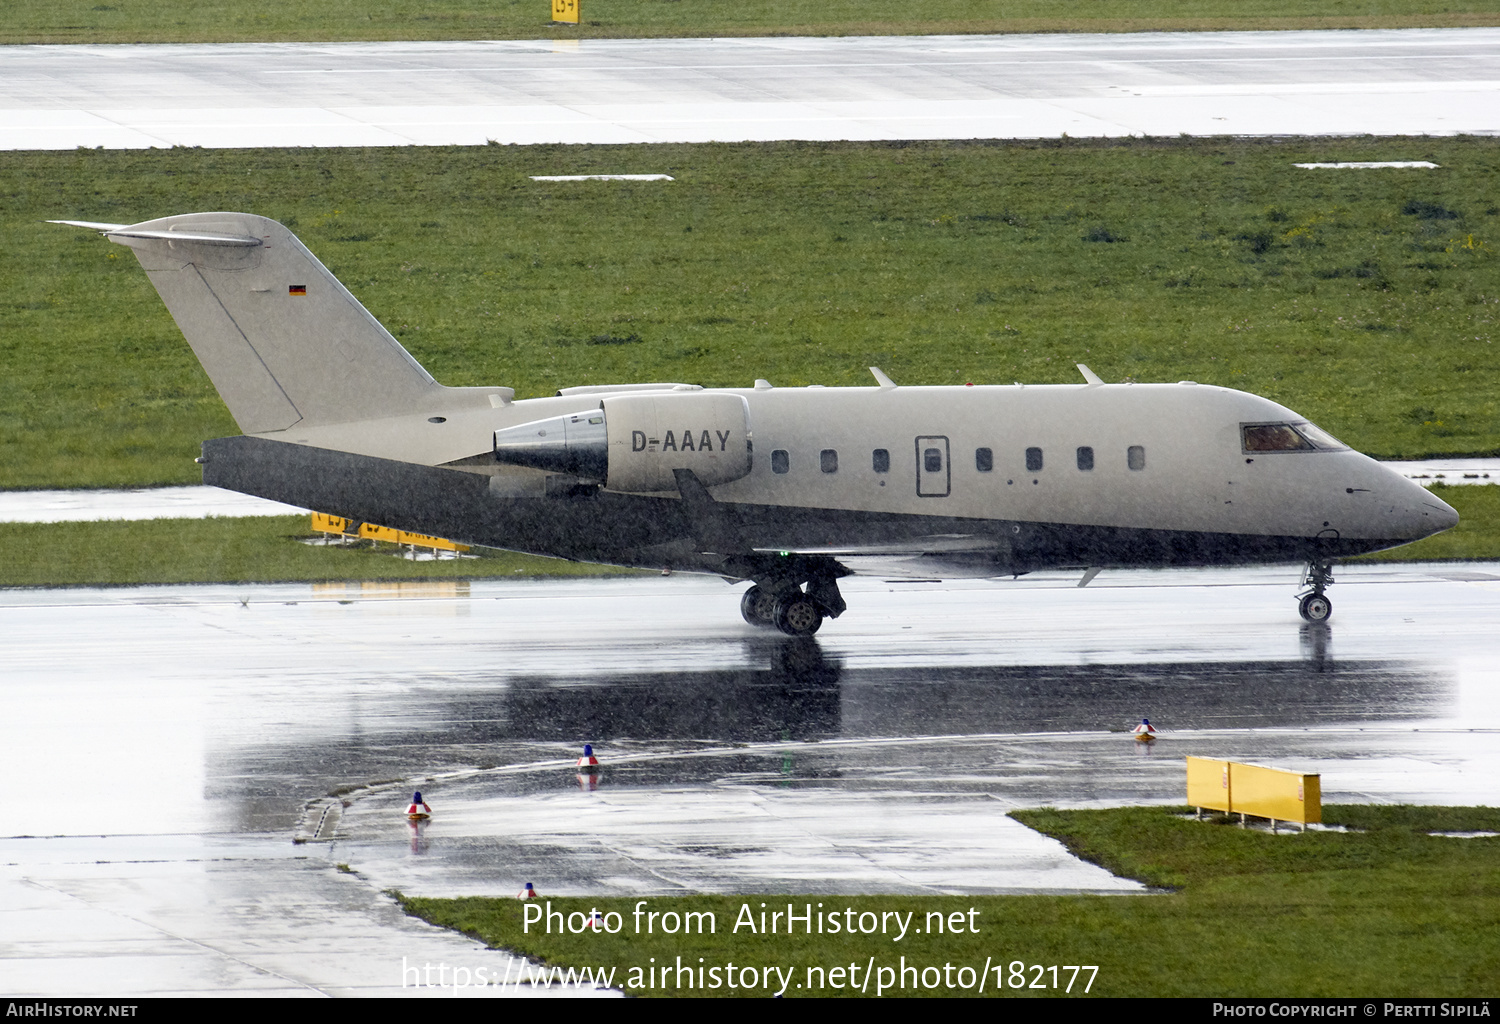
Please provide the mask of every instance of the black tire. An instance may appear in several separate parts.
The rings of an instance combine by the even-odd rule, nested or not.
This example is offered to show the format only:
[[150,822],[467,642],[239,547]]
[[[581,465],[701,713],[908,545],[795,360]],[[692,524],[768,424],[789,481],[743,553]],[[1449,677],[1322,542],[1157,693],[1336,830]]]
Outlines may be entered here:
[[757,585],[752,585],[742,596],[740,608],[742,616],[747,623],[758,628],[776,628],[775,618],[776,602],[774,594]]
[[776,602],[775,625],[782,632],[791,636],[810,636],[817,632],[823,621],[822,611],[816,602],[801,592],[793,591]]
[[1332,615],[1332,605],[1330,599],[1324,594],[1307,594],[1299,601],[1299,613],[1304,620],[1314,623],[1326,622]]

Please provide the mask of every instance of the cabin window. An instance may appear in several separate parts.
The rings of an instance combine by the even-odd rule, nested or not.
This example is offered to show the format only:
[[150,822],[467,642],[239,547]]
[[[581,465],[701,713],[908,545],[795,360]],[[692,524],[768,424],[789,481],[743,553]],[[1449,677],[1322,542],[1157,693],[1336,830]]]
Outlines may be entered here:
[[789,454],[787,450],[774,450],[771,454],[771,466],[773,473],[780,474],[786,474],[789,470]]
[[1025,455],[1027,472],[1037,472],[1042,470],[1043,466],[1043,452],[1041,448],[1037,447],[1031,447],[1026,449]]
[[926,448],[923,453],[924,471],[928,473],[937,473],[942,471],[943,467],[943,458],[941,449],[933,447],[934,448]]
[[1258,424],[1242,426],[1243,451],[1248,452],[1305,451],[1315,450],[1315,446],[1294,428],[1289,424]]
[[1130,446],[1127,450],[1127,464],[1129,469],[1135,471],[1144,470],[1146,462],[1145,455],[1145,450],[1143,446],[1135,445],[1137,446]]
[[874,472],[878,474],[883,474],[889,472],[890,468],[890,455],[888,449],[876,449],[872,451],[872,467]]
[[975,457],[976,470],[980,472],[991,472],[993,469],[993,453],[991,448],[976,448]]
[[1094,451],[1092,447],[1077,447],[1076,454],[1077,467],[1081,471],[1092,471],[1094,467]]
[[827,474],[836,473],[838,469],[838,454],[836,450],[826,449],[820,452],[820,468],[823,473]]

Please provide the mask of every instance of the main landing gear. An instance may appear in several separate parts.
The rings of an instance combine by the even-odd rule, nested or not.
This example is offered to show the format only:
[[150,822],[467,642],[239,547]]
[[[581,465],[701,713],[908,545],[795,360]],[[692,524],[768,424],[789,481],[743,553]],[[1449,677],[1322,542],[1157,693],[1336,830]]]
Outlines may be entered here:
[[805,591],[795,584],[785,583],[778,587],[773,584],[754,584],[741,598],[741,613],[747,623],[762,628],[773,628],[791,636],[810,636],[817,632],[825,617],[837,617],[846,607],[838,589],[836,580],[829,578],[815,578],[808,583]]
[[1299,613],[1304,620],[1314,623],[1326,622],[1332,615],[1332,604],[1324,591],[1334,583],[1332,564],[1328,562],[1309,562],[1301,586],[1312,589],[1299,596]]

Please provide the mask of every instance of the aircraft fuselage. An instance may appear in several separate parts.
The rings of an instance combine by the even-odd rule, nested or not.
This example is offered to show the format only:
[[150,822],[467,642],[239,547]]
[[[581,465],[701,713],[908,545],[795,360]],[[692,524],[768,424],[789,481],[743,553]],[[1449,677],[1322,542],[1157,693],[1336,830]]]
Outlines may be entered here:
[[[1172,384],[929,387],[692,389],[660,392],[683,401],[678,419],[666,418],[652,445],[676,450],[723,444],[723,435],[695,419],[694,396],[733,394],[744,398],[754,442],[748,474],[709,489],[740,550],[715,554],[780,551],[837,556],[920,556],[917,571],[992,575],[1052,566],[1196,565],[1286,561],[1343,556],[1405,543],[1453,525],[1454,513],[1424,489],[1345,446],[1247,452],[1245,425],[1307,423],[1292,411],[1255,395],[1208,385]],[[393,435],[401,435],[405,461],[453,467],[488,477],[486,494],[521,519],[454,539],[542,553],[562,553],[552,532],[528,526],[538,501],[564,519],[597,517],[582,500],[603,496],[614,509],[594,530],[573,524],[586,556],[633,565],[695,567],[704,562],[673,542],[691,540],[692,523],[661,511],[661,502],[680,503],[675,490],[625,495],[572,475],[494,462],[489,455],[494,432],[561,416],[594,414],[611,390],[575,394],[379,421],[377,432],[355,423],[258,435],[388,459]],[[625,529],[632,506],[653,528]]]

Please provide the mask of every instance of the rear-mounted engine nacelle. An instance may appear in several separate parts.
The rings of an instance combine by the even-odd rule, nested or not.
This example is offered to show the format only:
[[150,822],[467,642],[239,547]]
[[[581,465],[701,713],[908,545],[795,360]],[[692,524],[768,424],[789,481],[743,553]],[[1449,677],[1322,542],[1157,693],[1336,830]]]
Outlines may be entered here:
[[688,394],[648,394],[618,395],[603,399],[598,410],[549,418],[495,431],[495,457],[498,462],[546,470],[598,481],[612,490],[642,493],[676,491],[675,469],[690,469],[705,486],[731,482],[751,473],[752,445],[748,403],[740,395],[697,392]]

